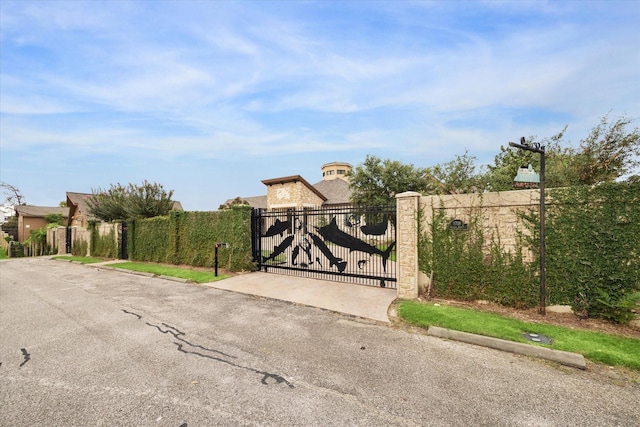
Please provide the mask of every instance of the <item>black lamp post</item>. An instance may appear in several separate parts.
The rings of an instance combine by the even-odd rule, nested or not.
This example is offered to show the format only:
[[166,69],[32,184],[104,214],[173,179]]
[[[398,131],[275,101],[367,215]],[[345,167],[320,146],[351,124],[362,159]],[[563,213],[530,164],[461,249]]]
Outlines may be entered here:
[[509,146],[540,154],[540,176],[539,180],[540,198],[540,241],[539,245],[540,267],[540,290],[539,313],[545,316],[546,312],[546,300],[545,277],[545,230],[544,226],[545,222],[545,147],[540,145],[539,143],[528,143],[523,136],[518,144],[509,141]]

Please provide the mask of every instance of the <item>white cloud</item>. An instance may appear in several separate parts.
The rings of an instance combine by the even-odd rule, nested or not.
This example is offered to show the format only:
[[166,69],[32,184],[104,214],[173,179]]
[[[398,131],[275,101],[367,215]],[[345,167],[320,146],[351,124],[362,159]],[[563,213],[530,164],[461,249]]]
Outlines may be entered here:
[[70,150],[87,157],[131,148],[165,160],[175,156],[184,159],[280,156],[355,156],[371,153],[421,164],[446,161],[468,148],[471,154],[490,160],[504,143],[524,135],[550,136],[569,123],[569,136],[576,142],[608,111],[640,118],[640,35],[637,30],[638,10],[628,2],[588,2],[588,7],[573,2],[400,2],[247,3],[243,2],[43,2],[3,2],[0,41],[4,58],[0,79],[1,144],[4,157],[27,153],[37,157],[42,147]]

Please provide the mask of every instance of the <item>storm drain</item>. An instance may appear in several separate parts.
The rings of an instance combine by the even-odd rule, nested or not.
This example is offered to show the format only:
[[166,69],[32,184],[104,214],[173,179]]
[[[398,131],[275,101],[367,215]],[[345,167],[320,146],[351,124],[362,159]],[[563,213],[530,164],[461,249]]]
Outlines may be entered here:
[[537,343],[546,344],[551,344],[552,340],[548,337],[540,334],[530,333],[524,333],[522,336],[526,339]]

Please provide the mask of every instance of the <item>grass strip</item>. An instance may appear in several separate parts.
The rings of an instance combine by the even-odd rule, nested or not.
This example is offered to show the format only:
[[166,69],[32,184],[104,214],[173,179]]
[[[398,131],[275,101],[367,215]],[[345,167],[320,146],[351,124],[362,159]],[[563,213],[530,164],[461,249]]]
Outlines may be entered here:
[[113,267],[134,271],[143,272],[180,278],[199,283],[206,283],[224,279],[229,277],[229,275],[219,275],[216,277],[213,272],[194,270],[184,268],[167,266],[158,264],[151,264],[131,262],[112,264]]
[[0,247],[0,259],[6,259],[8,258],[8,254],[7,253],[4,249],[5,248]]
[[106,261],[104,260],[106,259],[89,257],[71,256],[55,256],[51,259],[58,260],[63,260],[77,262],[85,264],[89,264],[102,262]]
[[[637,339],[598,332],[574,329],[542,323],[525,322],[491,313],[448,306],[439,306],[411,301],[401,301],[398,308],[398,314],[405,321],[420,327],[437,326],[449,329],[535,345],[540,345],[549,348],[577,353],[594,362],[606,364],[612,366],[622,366],[636,370],[640,370],[640,339]],[[523,332],[541,334],[551,338],[553,344],[549,345],[537,344],[527,340],[522,336]]]

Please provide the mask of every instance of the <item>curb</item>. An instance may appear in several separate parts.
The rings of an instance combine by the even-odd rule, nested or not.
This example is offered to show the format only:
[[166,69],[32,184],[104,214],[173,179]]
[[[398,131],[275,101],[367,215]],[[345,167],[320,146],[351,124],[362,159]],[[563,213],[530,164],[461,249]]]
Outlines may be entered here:
[[429,326],[427,333],[428,335],[441,338],[445,338],[495,349],[508,352],[546,359],[564,365],[584,370],[587,369],[586,362],[583,356],[579,354],[526,344],[520,343],[479,335],[432,326]]
[[153,273],[147,272],[143,272],[115,267],[112,265],[117,265],[117,263],[111,264],[99,264],[101,265],[93,264],[84,264],[96,268],[102,268],[102,269],[115,271],[117,272],[130,274],[147,277],[154,277],[166,280],[182,283],[192,283],[189,279],[180,278],[171,276],[162,275],[158,275]]
[[158,275],[160,276],[156,276],[159,278],[172,281],[183,283],[189,283],[192,282],[188,279],[181,278],[170,276],[162,275]]
[[133,270],[129,270],[115,267],[107,266],[103,266],[103,268],[111,269],[112,270],[123,273],[133,274],[141,276],[149,277],[153,277],[156,276],[152,273],[135,271]]

